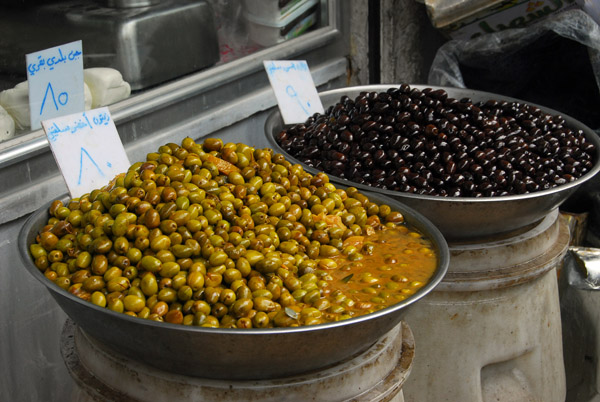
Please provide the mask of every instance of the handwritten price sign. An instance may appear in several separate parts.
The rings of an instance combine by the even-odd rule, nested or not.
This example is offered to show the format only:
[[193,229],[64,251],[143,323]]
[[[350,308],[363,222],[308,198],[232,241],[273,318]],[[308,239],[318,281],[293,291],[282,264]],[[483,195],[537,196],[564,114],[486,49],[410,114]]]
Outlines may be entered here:
[[100,108],[81,113],[77,113],[52,119],[42,121],[41,124],[48,138],[52,151],[62,173],[72,197],[77,197],[90,192],[94,189],[103,187],[118,174],[126,172],[130,165],[129,161],[113,121],[107,108]]
[[299,61],[281,60],[279,61],[265,61],[263,62],[276,97],[283,120],[287,124],[294,124],[304,122],[309,117],[315,113],[325,113],[313,81],[306,61]]
[[26,55],[27,73],[29,85],[29,96],[31,128],[36,129],[41,128],[41,121],[60,116],[84,111],[85,107],[83,68],[82,41],[74,42]]

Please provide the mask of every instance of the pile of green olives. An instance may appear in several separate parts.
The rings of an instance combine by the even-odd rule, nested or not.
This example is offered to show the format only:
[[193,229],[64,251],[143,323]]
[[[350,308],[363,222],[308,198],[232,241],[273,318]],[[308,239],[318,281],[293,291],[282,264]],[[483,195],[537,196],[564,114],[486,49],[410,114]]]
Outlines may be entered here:
[[405,225],[402,214],[385,205],[378,205],[353,188],[345,190],[334,187],[323,172],[313,176],[270,149],[257,149],[241,143],[223,143],[222,139],[210,138],[200,143],[186,137],[181,144],[170,143],[147,155],[146,161],[136,163],[106,186],[64,203],[56,199],[49,208],[50,218],[29,248],[36,266],[47,278],[66,291],[97,306],[144,319],[204,327],[247,328],[285,327],[336,321],[375,311],[377,305],[362,309],[351,296],[331,286],[329,269],[332,259],[343,255],[355,262],[373,249],[344,246],[344,240],[356,236],[366,236],[374,231]]

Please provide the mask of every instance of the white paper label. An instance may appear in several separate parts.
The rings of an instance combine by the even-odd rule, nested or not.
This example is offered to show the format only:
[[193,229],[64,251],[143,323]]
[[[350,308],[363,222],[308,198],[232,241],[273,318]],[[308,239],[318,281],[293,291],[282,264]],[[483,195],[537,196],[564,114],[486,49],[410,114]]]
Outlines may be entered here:
[[42,121],[42,126],[48,138],[51,149],[68,187],[71,197],[79,197],[94,190],[105,186],[116,176],[127,171],[130,166],[128,158],[108,109],[105,107]]
[[29,91],[30,121],[32,129],[39,129],[41,121],[60,116],[81,112],[85,110],[85,104],[83,68],[82,41],[74,42],[26,55],[27,72]]
[[274,91],[279,107],[280,112],[285,124],[295,124],[304,122],[309,117],[316,113],[325,113],[315,86],[306,61],[282,60],[276,61],[263,61],[264,65],[267,72],[270,83]]

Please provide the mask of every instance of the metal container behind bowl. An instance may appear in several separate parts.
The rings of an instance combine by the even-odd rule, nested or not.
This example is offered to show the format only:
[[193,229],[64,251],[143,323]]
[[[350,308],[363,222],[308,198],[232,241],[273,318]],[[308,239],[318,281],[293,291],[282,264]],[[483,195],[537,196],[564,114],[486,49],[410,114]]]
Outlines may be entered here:
[[[353,186],[361,190],[379,193],[396,199],[416,210],[434,223],[448,241],[455,242],[477,240],[508,235],[520,231],[544,218],[548,213],[557,208],[582,184],[592,178],[600,169],[598,153],[600,149],[600,139],[591,129],[580,122],[555,110],[536,105],[546,113],[563,116],[569,127],[583,130],[587,139],[596,146],[596,154],[593,168],[587,173],[576,181],[553,188],[528,194],[497,197],[484,197],[480,198],[428,196],[389,190],[357,183],[329,174],[331,182],[345,186]],[[285,127],[279,111],[275,110],[268,117],[265,124],[265,131],[267,139],[274,150],[282,154],[293,163],[300,163],[306,171],[314,174],[320,171],[308,166],[284,151],[275,140],[275,136]],[[449,96],[457,99],[470,98],[473,102],[484,101],[491,99],[532,103],[487,92],[458,88],[411,85],[411,88],[422,89],[429,88],[445,90]],[[353,99],[364,91],[384,92],[395,85],[375,85],[371,86],[350,87],[328,91],[319,94],[325,108],[336,104],[344,94]]]
[[209,67],[219,61],[219,48],[213,8],[208,1],[171,0],[167,1],[147,0],[114,0],[98,1],[62,0],[21,8],[6,8],[0,14],[0,24],[3,28],[0,49],[0,73],[17,76],[25,80],[23,62],[25,55],[53,46],[78,40],[82,41],[85,67],[110,67],[119,71],[134,91],[151,87]]
[[158,368],[178,374],[215,379],[244,380],[281,378],[325,368],[350,358],[365,350],[396,326],[402,319],[407,308],[433,290],[442,280],[447,271],[449,263],[449,249],[443,236],[429,221],[413,210],[394,200],[379,194],[364,192],[374,202],[388,204],[394,210],[403,213],[407,223],[431,240],[438,256],[437,268],[429,283],[404,301],[374,313],[338,322],[291,328],[245,329],[222,329],[195,327],[157,322],[133,317],[102,308],[79,298],[62,289],[46,278],[34,264],[29,253],[29,245],[33,243],[38,232],[48,221],[48,204],[31,215],[20,231],[18,242],[21,259],[26,269],[45,286],[60,306],[73,321],[90,336],[125,356]]

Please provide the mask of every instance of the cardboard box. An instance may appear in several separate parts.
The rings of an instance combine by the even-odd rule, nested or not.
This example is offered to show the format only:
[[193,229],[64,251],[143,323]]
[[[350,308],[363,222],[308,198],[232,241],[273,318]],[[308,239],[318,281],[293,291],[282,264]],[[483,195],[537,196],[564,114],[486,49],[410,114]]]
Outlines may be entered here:
[[445,0],[425,0],[426,7],[433,25],[449,37],[453,39],[470,39],[485,34],[497,32],[513,28],[523,28],[536,23],[554,14],[573,9],[582,9],[594,17],[598,15],[598,0],[498,0],[494,1],[464,0],[454,2]]

